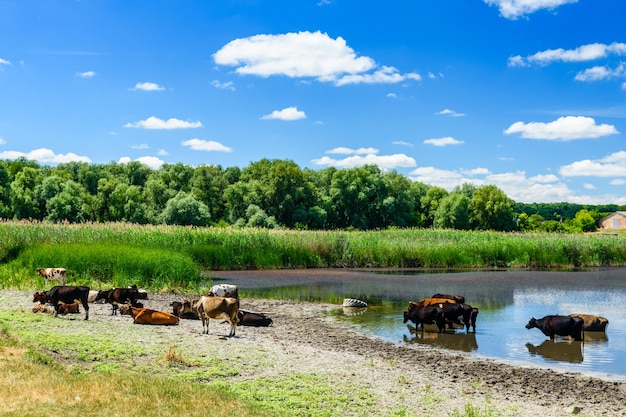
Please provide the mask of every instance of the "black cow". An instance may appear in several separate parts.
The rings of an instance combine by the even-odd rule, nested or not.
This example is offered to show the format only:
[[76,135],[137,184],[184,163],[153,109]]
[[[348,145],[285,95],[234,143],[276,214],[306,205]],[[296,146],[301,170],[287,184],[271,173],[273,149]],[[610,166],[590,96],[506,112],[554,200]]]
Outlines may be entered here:
[[199,320],[200,318],[198,314],[191,308],[191,302],[188,300],[183,302],[175,301],[170,304],[172,308],[172,314],[177,316],[182,319],[186,319]]
[[548,336],[553,341],[556,335],[561,336],[571,336],[576,341],[582,341],[584,336],[583,331],[583,321],[581,318],[575,317],[555,315],[549,315],[539,319],[531,318],[527,325],[525,327],[528,329],[537,328],[542,331],[544,335]]
[[445,322],[443,309],[437,305],[422,306],[418,303],[411,302],[407,311],[404,312],[404,323],[406,323],[409,319],[415,323],[417,329],[421,325],[422,332],[424,330],[424,324],[436,324],[440,333],[445,329]]
[[117,315],[118,304],[124,304],[129,303],[133,306],[138,307],[137,299],[139,298],[139,292],[136,286],[134,284],[132,287],[124,288],[115,288],[108,290],[104,291],[100,291],[95,300],[104,299],[108,303],[112,304],[112,311],[111,315]]
[[54,318],[59,314],[59,303],[72,304],[78,300],[83,306],[85,310],[85,320],[88,320],[89,312],[88,297],[90,288],[86,286],[56,286],[45,292],[46,302],[50,303],[54,308]]
[[273,320],[264,313],[251,312],[243,310],[238,310],[238,321],[237,325],[245,326],[260,327],[267,327],[273,325]]

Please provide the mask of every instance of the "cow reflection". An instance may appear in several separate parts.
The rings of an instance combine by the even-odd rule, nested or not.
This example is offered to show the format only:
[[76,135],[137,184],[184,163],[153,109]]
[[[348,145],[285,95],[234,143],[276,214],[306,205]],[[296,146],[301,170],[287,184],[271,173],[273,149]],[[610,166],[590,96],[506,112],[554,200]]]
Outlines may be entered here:
[[539,355],[546,359],[574,363],[579,363],[583,362],[583,342],[570,340],[558,341],[547,340],[537,346],[527,342],[526,347],[531,355]]
[[417,332],[413,326],[408,325],[411,336],[403,335],[404,342],[413,343],[417,343],[434,346],[440,348],[469,352],[477,350],[478,346],[475,333],[463,334],[465,333],[439,333],[436,331],[428,331],[430,329],[426,326],[427,331],[424,332]]

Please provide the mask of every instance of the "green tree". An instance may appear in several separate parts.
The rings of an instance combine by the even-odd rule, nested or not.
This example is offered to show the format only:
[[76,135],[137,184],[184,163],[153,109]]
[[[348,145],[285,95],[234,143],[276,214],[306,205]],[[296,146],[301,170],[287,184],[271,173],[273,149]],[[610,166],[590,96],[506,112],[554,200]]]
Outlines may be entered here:
[[464,230],[468,230],[470,227],[470,200],[466,194],[462,193],[452,193],[440,199],[439,205],[435,213],[433,224],[435,228],[442,228]]
[[48,213],[46,217],[47,220],[55,222],[67,221],[73,223],[84,222],[85,218],[83,214],[83,200],[84,188],[79,184],[71,180],[67,180],[62,184],[62,188],[60,192],[48,200],[46,207]]
[[430,186],[427,190],[425,195],[421,199],[421,204],[424,216],[425,216],[424,227],[429,227],[433,226],[435,214],[439,206],[440,201],[445,197],[448,196],[448,192],[444,189],[440,187],[434,186]]
[[41,182],[41,176],[39,170],[26,165],[16,174],[11,186],[12,205],[17,219],[29,219],[42,220],[42,214],[35,193],[36,186]]
[[11,217],[12,208],[11,203],[11,179],[5,163],[0,160],[0,218],[7,219]]
[[177,195],[168,201],[164,210],[161,215],[161,219],[163,223],[170,225],[197,226],[205,226],[209,224],[210,218],[210,214],[206,205],[197,200],[193,195],[180,191]]
[[515,230],[516,225],[515,218],[512,207],[514,203],[504,192],[494,185],[488,185],[477,188],[473,195],[470,207],[471,215],[470,220],[474,229],[483,230],[487,230],[510,231]]

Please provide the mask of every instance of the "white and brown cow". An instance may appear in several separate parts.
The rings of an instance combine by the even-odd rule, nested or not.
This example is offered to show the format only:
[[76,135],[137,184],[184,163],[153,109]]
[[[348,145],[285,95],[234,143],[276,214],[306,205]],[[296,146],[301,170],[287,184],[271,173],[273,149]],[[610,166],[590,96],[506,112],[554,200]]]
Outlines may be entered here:
[[210,319],[219,320],[225,320],[229,322],[231,329],[228,336],[231,337],[235,335],[236,327],[238,322],[239,300],[235,298],[205,296],[201,296],[199,300],[193,305],[193,309],[198,312],[198,316],[201,318],[203,327],[203,334],[209,334],[209,323]]
[[231,284],[217,284],[213,285],[205,295],[206,296],[223,297],[234,298],[238,298],[238,286]]
[[44,279],[46,287],[50,281],[59,281],[60,285],[65,287],[66,283],[66,268],[39,268],[37,271]]

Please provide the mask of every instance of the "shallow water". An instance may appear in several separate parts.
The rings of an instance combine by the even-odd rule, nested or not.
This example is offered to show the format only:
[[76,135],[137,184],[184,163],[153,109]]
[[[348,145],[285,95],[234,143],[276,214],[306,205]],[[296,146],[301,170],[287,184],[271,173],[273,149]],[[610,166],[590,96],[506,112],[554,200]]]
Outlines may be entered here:
[[[438,273],[425,271],[387,271],[383,272],[361,271],[353,273],[348,280],[315,276],[273,280],[265,273],[263,278],[229,276],[228,282],[239,285],[242,294],[257,295],[269,293],[285,298],[307,300],[341,299],[345,297],[363,299],[370,305],[362,314],[346,315],[340,306],[332,313],[337,319],[351,323],[361,331],[398,343],[422,343],[446,349],[468,352],[472,355],[615,378],[626,379],[626,269],[622,268],[570,272],[520,271],[481,271]],[[451,333],[439,334],[433,331],[415,332],[413,325],[403,323],[403,313],[409,302],[431,296],[436,293],[463,294],[467,303],[480,309],[475,333],[466,334],[465,329]],[[583,313],[603,316],[610,320],[606,333],[586,332],[584,342],[576,342],[567,338],[557,338],[553,343],[537,329],[526,330],[525,325],[532,316],[538,318],[551,314],[567,315],[573,313]]]

